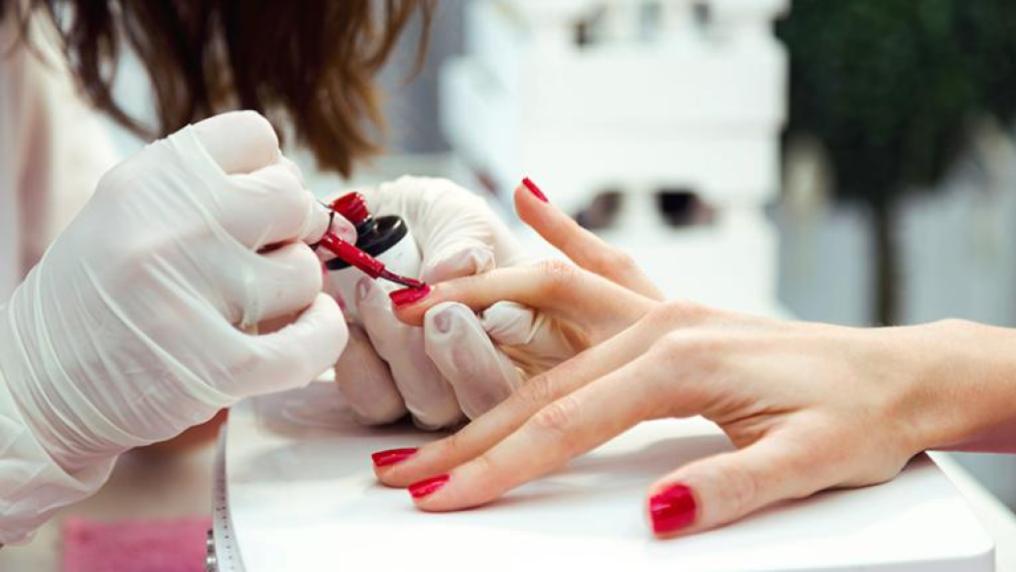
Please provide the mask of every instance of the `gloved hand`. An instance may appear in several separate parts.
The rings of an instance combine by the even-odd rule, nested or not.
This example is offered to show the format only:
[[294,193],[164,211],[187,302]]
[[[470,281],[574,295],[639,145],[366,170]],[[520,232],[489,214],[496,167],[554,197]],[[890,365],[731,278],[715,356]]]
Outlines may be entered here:
[[[246,396],[304,385],[335,363],[348,337],[339,307],[323,293],[319,259],[303,241],[317,240],[327,224],[327,213],[303,187],[298,169],[281,155],[271,124],[254,112],[235,112],[213,117],[156,142],[104,175],[92,200],[50,249],[0,313],[0,373],[34,438],[63,471],[77,477],[79,491],[94,488],[105,478],[114,456],[129,448],[169,438]],[[243,329],[260,321],[303,311],[295,320],[276,332],[258,336]]]
[[[350,325],[350,344],[334,368],[339,387],[358,418],[365,423],[386,423],[399,418],[409,411],[418,425],[425,428],[444,427],[480,415],[507,397],[524,376],[488,336],[483,322],[472,310],[456,302],[433,308],[420,328],[411,327],[395,319],[388,293],[399,286],[365,278],[358,284],[356,301],[362,325]],[[367,198],[368,208],[375,216],[398,215],[405,220],[422,254],[422,280],[436,282],[488,271],[492,268],[522,263],[526,256],[510,231],[481,198],[445,179],[404,177],[372,189],[356,189]],[[532,323],[532,311],[517,305],[503,307],[492,327],[500,327],[506,322]],[[332,230],[355,241],[355,231],[349,223],[337,217]]]
[[[629,256],[580,226],[573,219],[550,203],[539,189],[533,191],[525,185],[519,185],[514,194],[516,210],[522,220],[552,245],[561,251],[574,265],[552,261],[539,265],[525,265],[514,270],[440,285],[426,297],[397,308],[399,318],[412,325],[431,322],[441,308],[450,306],[474,308],[479,311],[480,325],[492,341],[529,378],[552,368],[625,329],[646,312],[643,305],[632,300],[663,301],[663,295]],[[583,308],[581,315],[570,316],[533,310],[506,299],[502,292],[516,292],[508,277],[524,282],[539,280],[548,295],[560,300],[578,296],[573,290],[576,284],[575,265],[621,288],[635,297],[615,295],[603,300],[594,308]]]

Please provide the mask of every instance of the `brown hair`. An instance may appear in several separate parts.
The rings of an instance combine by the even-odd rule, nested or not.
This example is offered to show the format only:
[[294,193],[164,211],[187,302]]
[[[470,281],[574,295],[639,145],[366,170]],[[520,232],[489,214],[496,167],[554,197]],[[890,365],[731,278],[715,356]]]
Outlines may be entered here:
[[[423,25],[418,47],[421,59],[426,45],[426,34],[433,8],[431,0],[314,0],[283,2],[245,2],[237,0],[142,0],[138,1],[30,0],[31,7],[41,6],[60,32],[69,63],[91,103],[143,136],[165,135],[206,116],[231,108],[255,109],[276,120],[279,113],[293,126],[296,139],[312,149],[320,165],[349,176],[354,161],[378,151],[375,132],[384,128],[374,77],[415,12],[422,14]],[[155,93],[158,122],[156,133],[128,115],[112,96],[113,75],[125,41],[146,67]],[[0,0],[0,19],[13,9],[26,17],[31,10],[19,10],[23,0]]]

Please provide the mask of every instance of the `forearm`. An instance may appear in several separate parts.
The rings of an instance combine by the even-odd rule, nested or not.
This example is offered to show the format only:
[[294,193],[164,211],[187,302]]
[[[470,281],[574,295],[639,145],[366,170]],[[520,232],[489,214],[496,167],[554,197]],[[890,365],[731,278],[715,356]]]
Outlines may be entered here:
[[933,449],[999,452],[1016,452],[1016,330],[957,320],[948,320],[919,327],[912,354],[907,359],[915,360],[904,407],[912,418],[923,449]]

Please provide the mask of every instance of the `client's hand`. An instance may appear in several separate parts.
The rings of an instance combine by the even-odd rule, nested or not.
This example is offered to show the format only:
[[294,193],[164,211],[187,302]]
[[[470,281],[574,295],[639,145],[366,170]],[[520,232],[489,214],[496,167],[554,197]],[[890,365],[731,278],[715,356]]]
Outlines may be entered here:
[[[514,300],[567,320],[594,343],[633,320],[634,324],[561,365],[527,382],[510,398],[457,433],[418,450],[376,455],[377,474],[385,484],[409,487],[419,508],[430,511],[456,510],[488,503],[516,486],[563,467],[568,461],[646,419],[702,415],[721,426],[738,450],[685,464],[650,487],[647,508],[654,532],[662,536],[699,531],[727,523],[780,500],[804,497],[827,488],[869,485],[893,478],[913,455],[926,448],[960,444],[1014,417],[1012,344],[1016,339],[1012,331],[952,321],[912,327],[865,329],[773,320],[710,309],[688,303],[655,303],[631,294],[588,272],[552,265],[523,269],[495,270],[485,276],[438,284],[427,298],[399,310],[401,318],[414,323],[436,302],[453,298],[479,310],[498,300]],[[554,239],[559,246],[579,236],[574,232]]]

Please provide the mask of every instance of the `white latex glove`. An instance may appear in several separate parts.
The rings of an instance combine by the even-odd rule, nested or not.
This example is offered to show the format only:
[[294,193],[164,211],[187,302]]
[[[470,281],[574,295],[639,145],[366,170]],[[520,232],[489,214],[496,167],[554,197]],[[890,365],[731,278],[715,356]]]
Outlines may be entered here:
[[[574,295],[574,267],[561,261],[550,260],[538,265],[518,265],[517,272],[468,278],[436,285],[430,294],[420,300],[399,308],[398,316],[408,324],[423,323],[424,329],[440,315],[442,308],[454,307],[465,313],[474,307],[479,313],[479,326],[505,356],[509,357],[523,377],[528,378],[552,368],[629,325],[632,321],[592,320],[602,326],[597,329],[582,327],[576,321],[529,309],[500,295],[510,286],[504,282],[506,276],[516,276],[523,281],[538,278],[549,296],[565,300]],[[516,209],[520,218],[576,265],[646,298],[659,301],[663,296],[630,257],[581,227],[566,214],[547,201],[542,193],[537,194],[520,184],[514,195]],[[609,309],[617,300],[603,300],[598,308],[582,310],[582,318],[591,320],[592,314]],[[607,314],[624,314],[613,310]],[[457,352],[458,348],[453,346],[450,351]]]
[[[27,430],[17,430],[17,420],[0,415],[0,509],[0,541],[39,523],[55,509],[95,490],[108,474],[114,456],[129,448],[169,438],[246,396],[304,385],[335,363],[347,339],[345,324],[334,300],[320,292],[322,280],[319,258],[301,241],[319,238],[327,222],[327,214],[303,187],[298,169],[281,156],[273,129],[263,117],[250,111],[216,116],[156,142],[103,176],[92,199],[0,311],[0,376],[6,380],[7,395],[0,379],[0,414],[12,400]],[[241,330],[260,321],[303,311],[292,323],[269,335],[252,335]]]
[[[396,319],[387,293],[400,287],[389,283],[365,278],[358,284],[356,301],[363,326],[350,325],[350,343],[336,366],[336,380],[355,414],[365,423],[386,423],[399,418],[409,411],[418,425],[425,428],[445,427],[482,414],[507,397],[524,376],[489,337],[479,316],[462,304],[450,303],[431,309],[422,328],[412,328]],[[513,234],[481,198],[445,179],[404,177],[371,189],[356,189],[366,197],[369,209],[375,216],[398,215],[405,220],[422,253],[421,280],[431,283],[484,272],[493,268],[521,263],[526,258]],[[504,309],[489,327],[499,329],[504,321],[532,323],[532,312],[518,305]],[[352,226],[338,219],[333,229],[340,226],[348,237]]]

